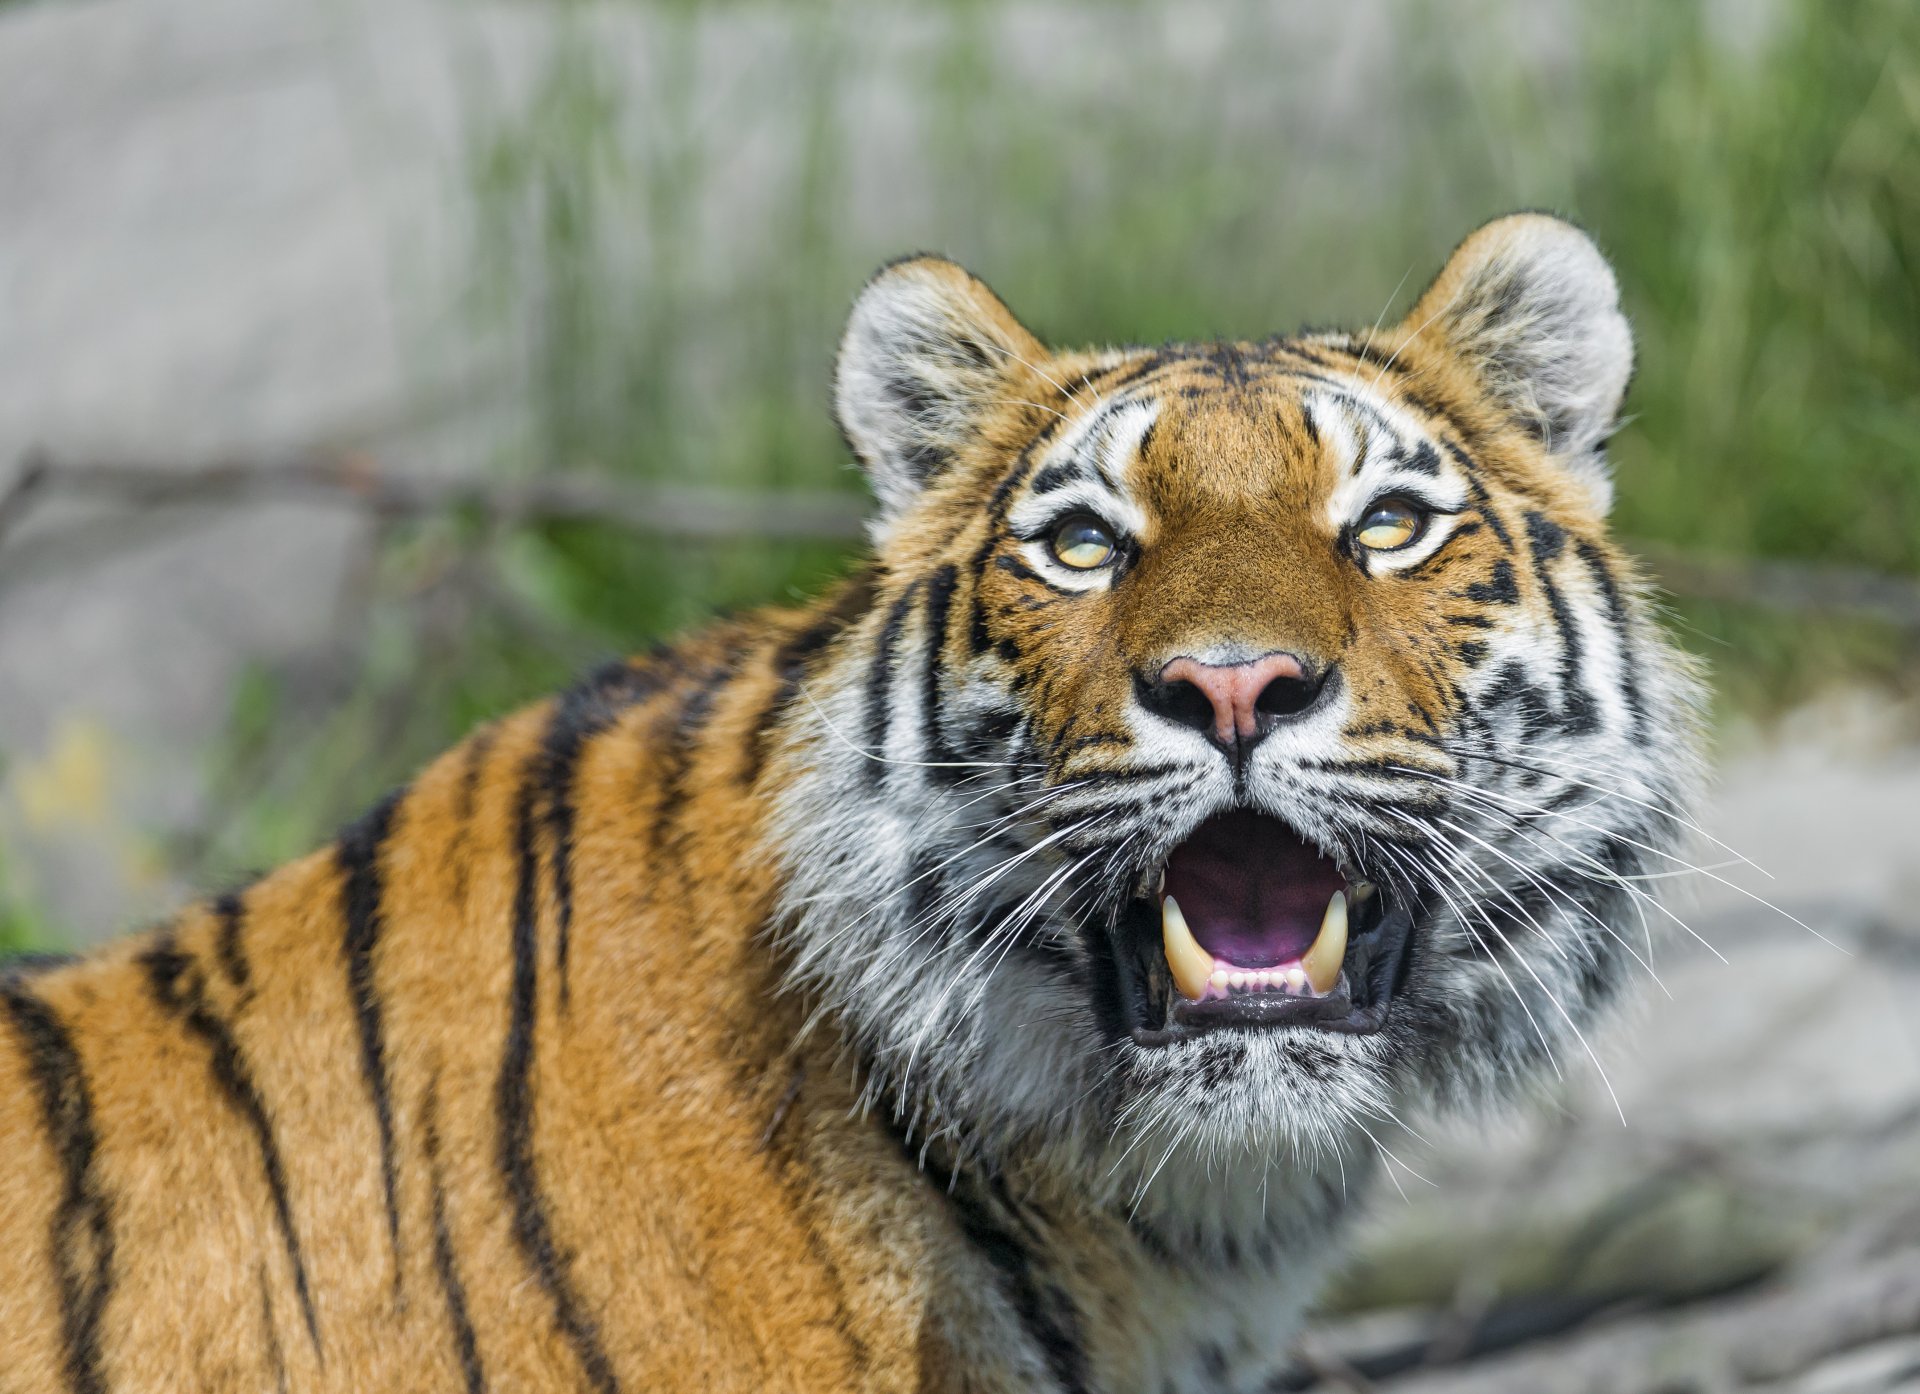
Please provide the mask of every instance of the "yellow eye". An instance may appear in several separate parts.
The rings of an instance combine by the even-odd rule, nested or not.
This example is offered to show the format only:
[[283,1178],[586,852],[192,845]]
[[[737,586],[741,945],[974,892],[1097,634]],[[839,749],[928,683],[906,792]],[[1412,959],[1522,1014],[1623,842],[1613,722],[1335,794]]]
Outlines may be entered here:
[[1404,499],[1391,498],[1377,502],[1369,508],[1354,530],[1354,537],[1363,546],[1376,551],[1391,551],[1406,547],[1416,540],[1425,529],[1426,515]]
[[1117,554],[1117,545],[1109,529],[1097,519],[1087,515],[1075,515],[1063,521],[1054,531],[1050,545],[1053,556],[1063,564],[1074,569],[1091,570],[1107,565]]

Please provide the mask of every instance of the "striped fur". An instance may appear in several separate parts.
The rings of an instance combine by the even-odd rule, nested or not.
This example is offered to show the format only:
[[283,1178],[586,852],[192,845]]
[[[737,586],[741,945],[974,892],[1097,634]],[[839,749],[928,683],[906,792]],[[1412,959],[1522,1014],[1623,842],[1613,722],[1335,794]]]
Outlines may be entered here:
[[[322,851],[82,962],[14,970],[0,991],[0,1390],[1254,1390],[1270,1384],[1392,1118],[1510,1096],[1621,987],[1647,906],[1632,879],[1675,844],[1693,784],[1693,681],[1651,621],[1635,571],[1606,538],[1603,443],[1631,365],[1609,273],[1582,235],[1547,218],[1519,218],[1476,233],[1401,326],[1376,333],[1064,354],[1043,349],[976,280],[930,258],[883,271],[854,309],[837,384],[841,420],[881,499],[872,561],[812,606],[724,622],[478,732]],[[1404,987],[1378,1035],[1236,1030],[1151,1048],[1126,1032],[1113,961],[1138,878],[1212,810],[1259,807],[1383,878],[1421,910]],[[1238,763],[1139,706],[1134,675],[1174,654],[1239,655],[1308,650],[1338,670],[1337,696]],[[1386,486],[1421,494],[1444,512],[1407,554],[1360,555],[1345,534],[1354,511]],[[1123,565],[1096,576],[1062,570],[1043,541],[1062,508],[1095,510],[1122,533]]]

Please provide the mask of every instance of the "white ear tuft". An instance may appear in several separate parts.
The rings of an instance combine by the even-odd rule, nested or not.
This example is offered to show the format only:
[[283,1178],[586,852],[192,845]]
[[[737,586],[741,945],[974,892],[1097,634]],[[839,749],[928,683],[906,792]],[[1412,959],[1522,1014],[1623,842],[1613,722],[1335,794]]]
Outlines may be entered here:
[[1008,386],[1046,353],[986,285],[949,260],[922,255],[891,264],[876,275],[858,296],[842,340],[835,373],[835,412],[841,430],[867,470],[885,517],[895,516],[976,437],[986,413],[1012,395]]
[[1611,487],[1603,452],[1633,371],[1633,346],[1613,271],[1591,239],[1575,226],[1545,214],[1518,214],[1493,221],[1466,238],[1401,326],[1407,333],[1439,332],[1492,396],[1588,488],[1600,512],[1611,503]]

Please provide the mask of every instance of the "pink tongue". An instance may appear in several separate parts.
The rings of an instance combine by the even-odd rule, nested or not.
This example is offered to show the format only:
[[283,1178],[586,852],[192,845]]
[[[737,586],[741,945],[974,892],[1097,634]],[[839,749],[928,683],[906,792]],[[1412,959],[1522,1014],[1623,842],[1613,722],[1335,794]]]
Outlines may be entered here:
[[1247,811],[1236,811],[1211,818],[1172,853],[1166,868],[1165,894],[1176,899],[1198,943],[1218,959],[1246,968],[1269,967],[1300,958],[1315,941],[1330,896],[1345,883],[1335,866],[1277,820]]

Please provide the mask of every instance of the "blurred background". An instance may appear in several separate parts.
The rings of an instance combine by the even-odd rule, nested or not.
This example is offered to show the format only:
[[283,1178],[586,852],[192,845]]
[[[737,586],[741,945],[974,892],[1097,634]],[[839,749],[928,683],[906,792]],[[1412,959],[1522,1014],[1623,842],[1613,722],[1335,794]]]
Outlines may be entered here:
[[1619,1391],[1920,1389],[1920,349],[1920,5],[1910,0],[1215,0],[1158,6],[1101,0],[777,4],[419,0],[0,0],[0,953],[94,943],[204,889],[303,851],[471,724],[712,612],[807,593],[848,564],[864,493],[826,411],[830,354],[851,295],[881,260],[939,249],[981,272],[1043,336],[1065,343],[1248,335],[1397,316],[1472,225],[1520,206],[1573,215],[1617,262],[1641,361],[1616,453],[1619,527],[1662,579],[1674,633],[1714,669],[1717,782],[1705,826],[1769,875],[1703,841],[1671,936],[1640,1009],[1602,1034],[1528,1112],[1392,1141],[1395,1179],[1301,1352],[1300,1388]]

